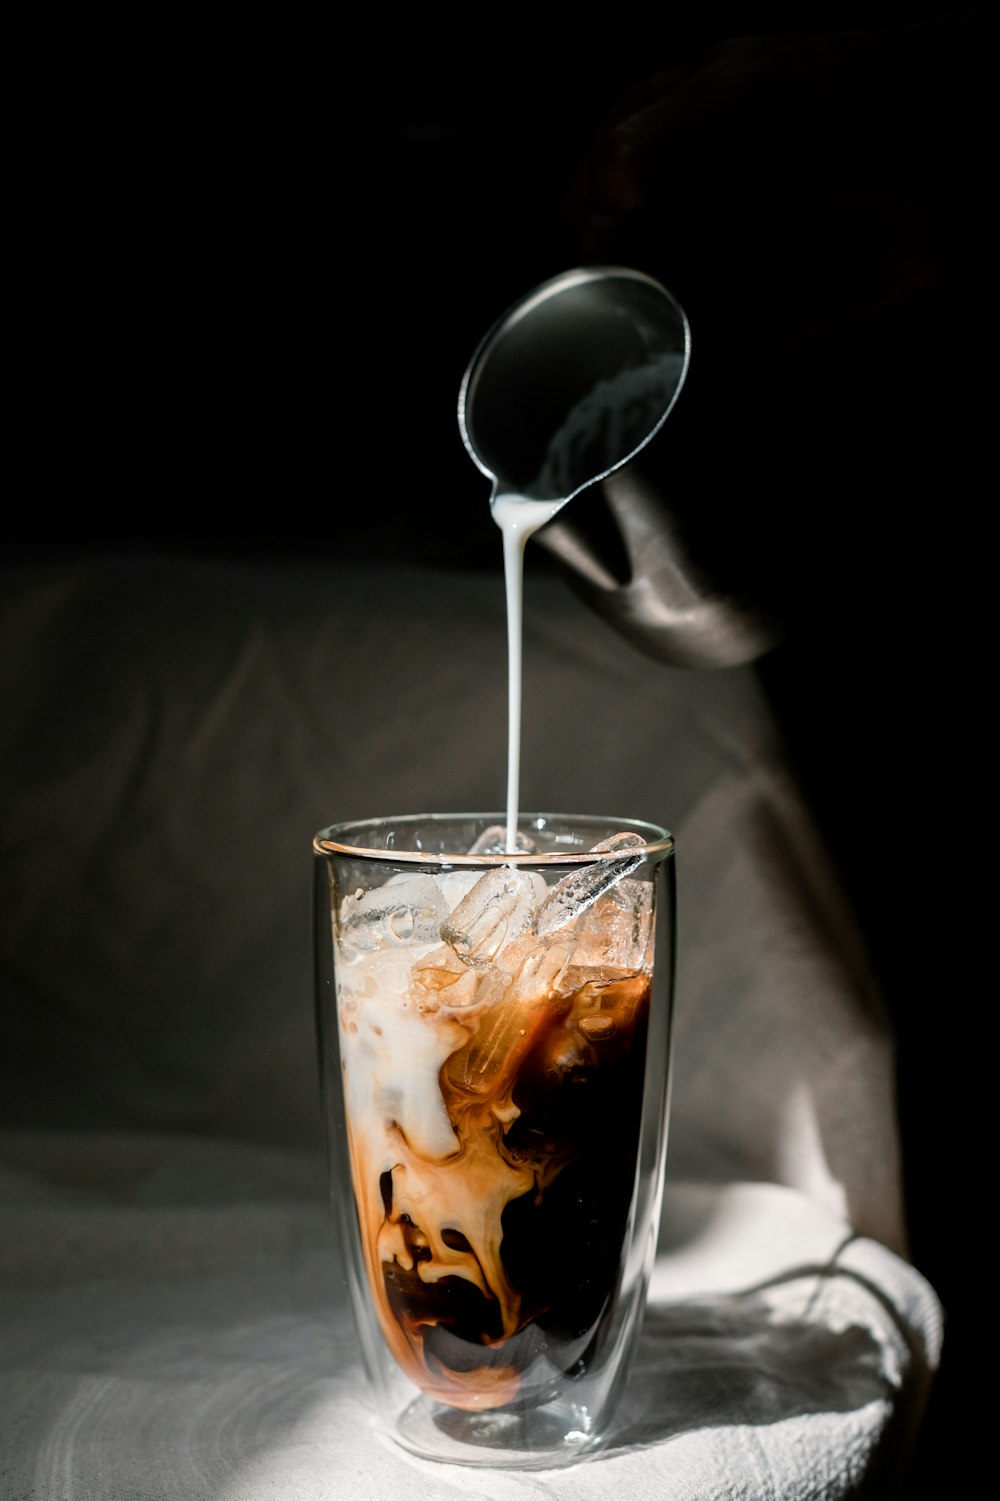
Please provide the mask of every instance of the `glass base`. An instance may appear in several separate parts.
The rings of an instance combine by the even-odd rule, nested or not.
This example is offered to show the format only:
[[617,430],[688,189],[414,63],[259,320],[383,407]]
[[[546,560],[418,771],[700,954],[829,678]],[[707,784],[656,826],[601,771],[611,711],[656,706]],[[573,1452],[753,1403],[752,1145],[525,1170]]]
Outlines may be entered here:
[[390,1436],[407,1451],[422,1458],[465,1465],[500,1468],[539,1469],[563,1467],[592,1454],[600,1445],[603,1437],[593,1431],[593,1418],[585,1406],[565,1399],[519,1410],[466,1411],[445,1405],[420,1395],[400,1415]]

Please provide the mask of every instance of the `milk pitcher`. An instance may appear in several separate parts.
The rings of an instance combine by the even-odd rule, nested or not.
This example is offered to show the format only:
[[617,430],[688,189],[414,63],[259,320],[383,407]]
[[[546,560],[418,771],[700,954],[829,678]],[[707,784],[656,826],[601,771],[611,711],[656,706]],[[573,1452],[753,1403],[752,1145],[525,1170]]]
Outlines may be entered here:
[[587,602],[645,651],[675,666],[731,666],[754,659],[776,641],[776,623],[728,577],[716,534],[706,549],[691,518],[688,497],[676,496],[677,468],[666,423],[688,378],[692,337],[685,312],[671,293],[652,277],[628,267],[598,266],[569,270],[537,287],[508,310],[482,340],[466,370],[459,397],[459,427],[470,457],[492,484],[491,503],[512,497],[555,503],[552,519],[537,535]]

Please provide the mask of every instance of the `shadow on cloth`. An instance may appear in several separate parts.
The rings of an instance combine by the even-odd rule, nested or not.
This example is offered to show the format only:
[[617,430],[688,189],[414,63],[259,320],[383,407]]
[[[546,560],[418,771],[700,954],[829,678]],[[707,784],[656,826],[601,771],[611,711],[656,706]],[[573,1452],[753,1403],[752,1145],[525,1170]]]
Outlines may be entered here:
[[775,1323],[773,1310],[759,1296],[752,1295],[691,1301],[648,1310],[640,1348],[612,1440],[604,1454],[658,1443],[684,1432],[711,1427],[775,1424],[810,1412],[846,1412],[891,1396],[891,1387],[881,1367],[879,1346],[870,1331],[857,1325],[837,1331],[805,1320]]

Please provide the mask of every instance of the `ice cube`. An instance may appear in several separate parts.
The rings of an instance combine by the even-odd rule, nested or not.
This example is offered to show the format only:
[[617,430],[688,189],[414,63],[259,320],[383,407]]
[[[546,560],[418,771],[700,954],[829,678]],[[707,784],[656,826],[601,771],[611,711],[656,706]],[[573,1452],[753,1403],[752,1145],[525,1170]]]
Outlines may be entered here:
[[588,1038],[606,1037],[618,1030],[626,1031],[632,1026],[638,1009],[648,993],[649,975],[642,973],[626,975],[591,970],[590,977],[574,994],[572,1018]]
[[432,943],[438,939],[440,923],[447,914],[447,903],[434,878],[429,875],[415,875],[402,880],[395,880],[381,887],[344,898],[340,912],[341,941],[357,950],[374,951],[386,944],[399,946]]
[[583,912],[574,925],[573,965],[596,966],[614,965],[629,969],[649,968],[651,962],[650,945],[652,930],[652,887],[650,883],[625,877]]
[[642,855],[636,852],[644,847],[644,840],[637,834],[625,831],[617,834],[593,847],[592,853],[621,852],[621,858],[600,861],[573,871],[553,886],[538,911],[536,930],[542,936],[560,929],[582,913],[642,863]]
[[[486,828],[471,846],[468,853],[473,855],[482,854],[498,854],[509,853],[505,826],[494,825]],[[534,841],[522,831],[517,831],[515,839],[516,852],[534,853],[536,849]]]
[[466,1046],[447,1060],[443,1072],[443,1079],[454,1088],[483,1102],[490,1098],[502,1099],[513,1086],[521,1064],[553,1017],[553,1003],[558,991],[558,980],[569,956],[566,948],[553,945],[536,949],[524,962],[510,984],[481,1015],[474,1035]]
[[442,945],[424,956],[413,971],[414,995],[426,1011],[465,1009],[474,1004],[481,977],[478,971],[467,966],[448,945]]
[[529,875],[505,865],[485,872],[440,927],[441,936],[463,960],[477,968],[486,968],[495,960],[505,944],[518,936],[532,921],[536,897],[536,885]]
[[480,878],[481,872],[475,869],[470,870],[464,868],[444,871],[437,874],[435,879],[444,898],[448,911],[452,910]]

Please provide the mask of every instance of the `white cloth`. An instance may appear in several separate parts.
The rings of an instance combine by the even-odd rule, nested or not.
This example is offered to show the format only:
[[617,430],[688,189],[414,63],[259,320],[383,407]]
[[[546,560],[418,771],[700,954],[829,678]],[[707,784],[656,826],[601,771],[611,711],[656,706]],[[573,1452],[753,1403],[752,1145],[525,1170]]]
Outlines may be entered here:
[[519,1472],[439,1465],[411,1458],[375,1430],[347,1304],[320,1161],[311,1155],[176,1138],[17,1135],[0,1138],[0,1204],[3,1208],[0,1379],[4,1432],[0,1490],[6,1501],[368,1501],[564,1498],[568,1501],[701,1501],[830,1501],[855,1495],[889,1496],[917,1423],[940,1346],[940,1312],[935,1294],[909,1265],[792,1189],[764,1184],[668,1184],[660,1246],[638,1359],[606,1451],[567,1470]]

